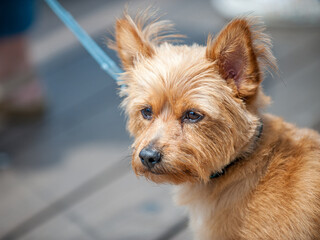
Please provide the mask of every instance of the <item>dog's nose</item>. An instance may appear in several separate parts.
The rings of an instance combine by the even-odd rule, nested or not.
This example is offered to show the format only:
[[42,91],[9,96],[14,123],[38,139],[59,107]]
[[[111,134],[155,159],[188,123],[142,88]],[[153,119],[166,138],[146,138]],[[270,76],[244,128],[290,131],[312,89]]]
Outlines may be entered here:
[[139,156],[143,165],[151,169],[152,168],[158,163],[161,161],[161,156],[160,152],[155,149],[151,147],[144,147],[139,154]]

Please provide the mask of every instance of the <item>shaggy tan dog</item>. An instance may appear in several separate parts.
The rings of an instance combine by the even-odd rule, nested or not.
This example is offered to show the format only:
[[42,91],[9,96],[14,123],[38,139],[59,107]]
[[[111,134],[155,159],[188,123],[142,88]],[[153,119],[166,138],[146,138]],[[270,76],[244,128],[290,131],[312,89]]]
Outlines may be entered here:
[[187,206],[190,213],[190,224],[195,234],[195,239],[207,240],[252,239],[282,239],[287,240],[320,239],[320,137],[316,132],[306,129],[299,129],[277,117],[261,112],[262,107],[269,103],[269,98],[264,95],[261,88],[264,72],[269,69],[276,69],[275,60],[270,50],[271,43],[267,35],[263,33],[263,26],[253,19],[241,18],[233,20],[214,38],[208,36],[207,47],[195,44],[191,46],[170,44],[166,39],[179,36],[166,33],[171,24],[166,21],[149,21],[143,13],[133,21],[126,12],[124,17],[116,22],[115,42],[111,45],[118,53],[122,61],[125,72],[122,76],[122,83],[127,86],[121,90],[121,95],[125,97],[122,105],[128,116],[128,129],[135,139],[133,146],[132,167],[137,175],[142,175],[157,183],[171,183],[177,185],[176,197],[178,204]]

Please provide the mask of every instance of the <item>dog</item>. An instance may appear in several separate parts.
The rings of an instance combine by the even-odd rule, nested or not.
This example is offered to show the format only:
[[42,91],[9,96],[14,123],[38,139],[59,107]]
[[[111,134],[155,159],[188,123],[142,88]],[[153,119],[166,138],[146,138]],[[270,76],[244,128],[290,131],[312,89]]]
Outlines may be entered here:
[[277,71],[276,61],[271,51],[271,42],[269,36],[264,33],[264,26],[254,17],[243,17],[232,20],[216,37],[208,36],[206,46],[175,44],[171,40],[182,37],[172,31],[171,22],[150,18],[146,13],[140,14],[133,20],[126,11],[123,17],[116,21],[115,32],[115,40],[108,45],[117,51],[124,69],[121,79],[122,87],[119,94],[124,97],[122,106],[128,118],[127,129],[134,138],[132,158],[132,167],[137,176],[142,176],[156,183],[167,183],[175,185],[175,199],[178,204],[186,206],[190,217],[190,224],[196,239],[204,240],[279,239],[293,240],[320,239],[320,137],[317,132],[309,129],[300,129],[276,116],[264,113],[263,108],[271,101],[263,92],[261,83],[267,71]]

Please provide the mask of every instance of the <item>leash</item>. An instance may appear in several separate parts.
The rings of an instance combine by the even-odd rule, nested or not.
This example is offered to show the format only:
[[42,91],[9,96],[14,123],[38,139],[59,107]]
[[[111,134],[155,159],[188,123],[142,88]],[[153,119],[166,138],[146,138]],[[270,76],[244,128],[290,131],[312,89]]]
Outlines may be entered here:
[[[111,76],[115,81],[119,82],[118,76],[122,71],[115,63],[96,43],[87,33],[77,22],[70,13],[63,8],[56,0],[44,0],[52,10],[58,17],[69,29],[73,33],[83,46],[88,52],[96,61],[100,65],[101,69]],[[123,87],[124,85],[120,86]]]

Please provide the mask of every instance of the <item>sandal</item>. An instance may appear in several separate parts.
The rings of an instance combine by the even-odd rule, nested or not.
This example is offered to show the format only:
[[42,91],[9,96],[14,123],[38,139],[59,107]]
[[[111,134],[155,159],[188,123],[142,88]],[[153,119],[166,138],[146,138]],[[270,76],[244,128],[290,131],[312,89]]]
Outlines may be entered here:
[[45,100],[43,95],[42,88],[35,75],[33,71],[28,71],[30,72],[16,74],[9,79],[0,82],[0,115],[6,123],[19,123],[26,122],[37,119],[43,116],[46,108]]

